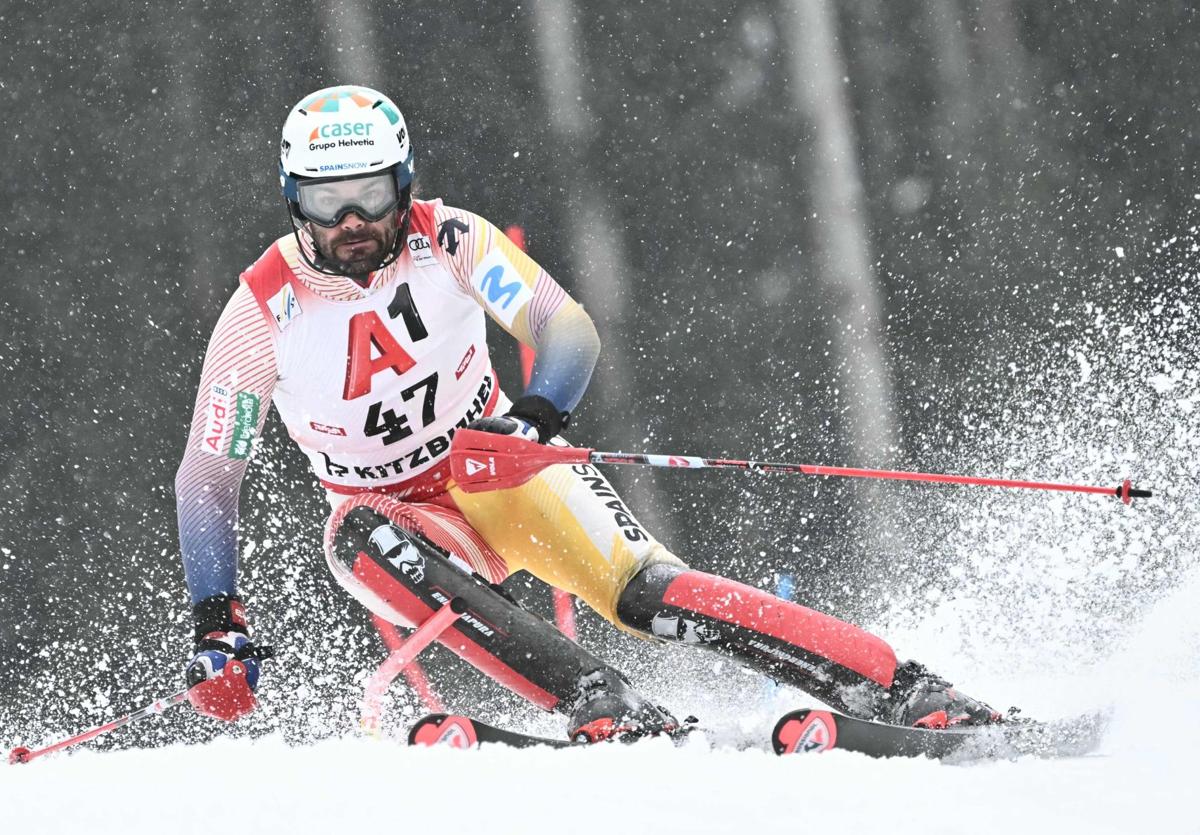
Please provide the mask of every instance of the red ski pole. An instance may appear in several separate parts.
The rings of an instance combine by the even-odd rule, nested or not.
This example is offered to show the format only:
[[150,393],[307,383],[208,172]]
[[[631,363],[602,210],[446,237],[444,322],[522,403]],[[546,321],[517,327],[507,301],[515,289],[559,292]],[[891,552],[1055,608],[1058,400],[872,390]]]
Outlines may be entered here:
[[62,749],[83,743],[130,723],[153,715],[157,715],[186,700],[188,691],[185,689],[170,696],[159,699],[147,706],[78,735],[63,740],[43,748],[34,750],[21,746],[14,748],[9,755],[9,764],[21,764]]
[[735,468],[749,471],[798,474],[817,476],[835,476],[1064,491],[1114,496],[1129,504],[1133,498],[1150,498],[1152,491],[1133,488],[1129,478],[1113,487],[899,471],[671,455],[633,454],[595,451],[587,448],[540,446],[518,438],[464,429],[455,433],[451,451],[451,470],[458,487],[468,493],[513,487],[523,484],[547,466],[555,464],[625,464],[694,469],[705,468]]

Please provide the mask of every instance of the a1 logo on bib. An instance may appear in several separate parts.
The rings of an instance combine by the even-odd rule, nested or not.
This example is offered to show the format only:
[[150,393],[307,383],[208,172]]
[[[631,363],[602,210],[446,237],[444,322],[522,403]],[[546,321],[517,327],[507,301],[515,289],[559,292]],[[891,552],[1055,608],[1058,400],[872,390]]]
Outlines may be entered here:
[[407,246],[415,267],[426,267],[436,265],[436,258],[432,255],[431,241],[429,237],[423,234],[413,234],[408,237]]

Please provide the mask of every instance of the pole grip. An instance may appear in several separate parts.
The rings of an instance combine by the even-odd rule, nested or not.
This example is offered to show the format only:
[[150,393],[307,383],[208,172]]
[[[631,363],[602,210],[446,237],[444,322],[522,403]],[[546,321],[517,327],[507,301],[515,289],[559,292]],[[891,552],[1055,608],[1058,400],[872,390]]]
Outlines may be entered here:
[[1133,498],[1149,498],[1153,495],[1150,490],[1133,488],[1131,480],[1127,478],[1116,488],[1115,493],[1116,497],[1126,504],[1130,504]]

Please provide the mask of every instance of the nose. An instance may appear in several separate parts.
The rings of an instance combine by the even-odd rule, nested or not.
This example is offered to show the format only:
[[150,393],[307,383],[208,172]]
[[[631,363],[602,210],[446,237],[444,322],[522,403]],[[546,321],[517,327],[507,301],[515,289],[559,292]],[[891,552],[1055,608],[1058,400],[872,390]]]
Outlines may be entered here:
[[351,230],[360,228],[368,223],[366,220],[353,211],[345,213],[339,222],[339,226],[344,229]]

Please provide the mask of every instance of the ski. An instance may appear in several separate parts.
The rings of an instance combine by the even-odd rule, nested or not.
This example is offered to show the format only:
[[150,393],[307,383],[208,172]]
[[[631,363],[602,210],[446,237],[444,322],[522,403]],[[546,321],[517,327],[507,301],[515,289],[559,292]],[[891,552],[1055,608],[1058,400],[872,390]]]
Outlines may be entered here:
[[586,743],[547,738],[502,729],[466,716],[447,714],[430,714],[417,721],[409,731],[408,740],[410,745],[429,747],[443,745],[459,749],[468,749],[493,744],[502,744],[510,747],[523,748],[545,746],[555,748],[575,747]]
[[[1047,722],[1013,719],[992,725],[957,727],[937,730],[899,726],[853,718],[833,711],[806,709],[791,711],[779,719],[770,738],[776,754],[812,753],[830,750],[853,751],[877,758],[898,757],[925,757],[956,762],[1024,756],[1059,757],[1082,756],[1096,749],[1107,723],[1107,715],[1098,712]],[[447,746],[463,750],[496,744],[517,748],[568,748],[590,744],[543,737],[500,728],[467,716],[451,714],[430,714],[417,721],[408,732],[408,744],[418,746]]]
[[873,757],[925,757],[955,761],[1006,758],[1028,755],[1047,757],[1081,756],[1094,750],[1099,743],[1107,723],[1107,714],[1090,713],[1064,719],[1043,722],[1013,718],[996,724],[932,729],[898,726],[848,717],[832,711],[801,709],[786,714],[778,720],[772,735],[772,745],[777,754],[805,753],[832,750],[854,751]]
[[[499,744],[519,748],[543,747],[564,748],[600,744],[582,740],[572,741],[542,737],[499,728],[467,716],[452,714],[430,714],[418,720],[409,731],[408,744],[429,747],[441,745],[462,749],[476,748],[484,745]],[[697,728],[694,718],[690,717],[685,725],[670,734],[670,738],[674,744],[679,745]],[[614,740],[628,744],[637,741],[634,737]],[[637,739],[649,739],[654,737],[646,736]]]

